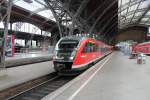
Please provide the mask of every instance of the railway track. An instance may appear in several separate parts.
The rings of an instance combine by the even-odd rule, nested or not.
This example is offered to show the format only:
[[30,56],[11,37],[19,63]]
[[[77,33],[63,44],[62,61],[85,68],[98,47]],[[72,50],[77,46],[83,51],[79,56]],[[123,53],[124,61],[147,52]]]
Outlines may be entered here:
[[[32,80],[28,82],[26,82],[17,86],[13,87],[12,88],[1,91],[0,92],[0,100],[40,100],[44,97],[50,93],[51,93],[57,89],[61,87],[65,84],[67,83],[76,77],[77,76],[66,76],[68,77],[63,76],[59,76],[55,73],[51,73],[51,74],[38,78],[39,79]],[[101,60],[107,56],[105,56],[103,57],[94,63],[89,65],[90,66],[89,68]]]
[[76,76],[64,77],[60,76],[56,76],[36,86],[24,91],[19,93],[20,94],[16,94],[16,95],[9,98],[6,99],[8,100],[40,100],[47,95],[52,92],[59,88],[74,78]]

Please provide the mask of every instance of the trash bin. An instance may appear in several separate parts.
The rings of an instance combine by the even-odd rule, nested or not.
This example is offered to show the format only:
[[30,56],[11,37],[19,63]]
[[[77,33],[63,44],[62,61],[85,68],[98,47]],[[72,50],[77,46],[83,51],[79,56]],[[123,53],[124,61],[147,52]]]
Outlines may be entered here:
[[141,53],[139,53],[137,59],[137,64],[142,64],[142,58]]
[[137,62],[137,64],[141,64],[142,62],[141,57],[138,57]]

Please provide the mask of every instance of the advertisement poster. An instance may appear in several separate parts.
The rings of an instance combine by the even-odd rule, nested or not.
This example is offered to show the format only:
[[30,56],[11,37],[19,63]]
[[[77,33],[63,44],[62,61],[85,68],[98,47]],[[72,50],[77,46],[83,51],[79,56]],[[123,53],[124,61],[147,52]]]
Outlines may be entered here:
[[10,57],[14,56],[14,35],[13,34],[8,36],[7,37],[7,41],[5,54],[7,55],[5,56],[10,56]]

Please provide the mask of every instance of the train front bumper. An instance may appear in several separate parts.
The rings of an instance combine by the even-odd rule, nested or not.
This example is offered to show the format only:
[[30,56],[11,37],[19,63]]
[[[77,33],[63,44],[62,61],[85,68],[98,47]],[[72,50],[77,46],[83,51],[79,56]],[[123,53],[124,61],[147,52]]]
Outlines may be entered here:
[[59,71],[67,70],[71,70],[72,68],[73,61],[67,61],[59,60],[55,60],[53,61],[54,65],[54,68],[55,70],[61,72]]
[[74,75],[80,73],[88,68],[86,67],[88,66],[75,66],[73,65],[73,61],[57,61],[59,60],[55,61],[57,60],[53,61],[54,65],[54,67],[55,71],[59,73],[61,75]]

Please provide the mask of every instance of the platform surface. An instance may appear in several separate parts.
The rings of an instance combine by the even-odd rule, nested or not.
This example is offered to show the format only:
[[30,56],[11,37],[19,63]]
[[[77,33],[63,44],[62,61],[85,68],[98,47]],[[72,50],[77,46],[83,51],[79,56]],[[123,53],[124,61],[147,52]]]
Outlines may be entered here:
[[53,54],[46,52],[33,52],[29,53],[17,53],[12,57],[6,57],[6,61],[14,60],[28,58],[40,57],[47,56],[51,56]]
[[37,63],[41,62],[50,61],[52,58],[53,54],[52,53],[44,52],[31,52],[29,53],[20,53],[16,54],[12,57],[6,57],[5,65],[7,69],[8,68],[9,68],[23,65]]
[[7,68],[6,73],[7,71],[7,75],[0,77],[0,91],[13,86],[17,85],[30,80],[46,75],[52,72],[54,72],[52,61],[48,61],[46,62],[39,63],[33,64],[25,65],[17,67],[9,68]]
[[[128,59],[129,57],[124,55],[120,52],[114,52],[112,56],[108,59],[108,61],[102,64],[103,63],[97,63],[100,65],[96,65],[96,66],[99,70],[100,71],[91,72],[87,73],[86,76],[81,77],[76,79],[76,81],[69,86],[67,87],[67,85],[71,84],[69,83],[60,89],[56,91],[52,94],[50,94],[44,98],[42,99],[45,100],[150,100],[150,56],[145,58],[147,58],[146,64],[142,64],[140,65],[136,63],[136,59]],[[102,67],[100,68],[97,67]]]

